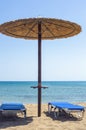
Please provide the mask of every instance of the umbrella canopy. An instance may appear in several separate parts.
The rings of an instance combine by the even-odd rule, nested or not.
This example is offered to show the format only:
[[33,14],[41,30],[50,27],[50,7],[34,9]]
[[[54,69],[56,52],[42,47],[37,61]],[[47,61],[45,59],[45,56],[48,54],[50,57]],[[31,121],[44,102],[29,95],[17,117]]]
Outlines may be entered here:
[[0,32],[7,35],[18,38],[31,39],[38,39],[38,32],[39,34],[38,27],[38,23],[41,23],[41,38],[44,39],[50,39],[61,38],[65,38],[76,35],[77,34],[81,31],[81,27],[75,23],[74,23],[67,21],[57,19],[47,18],[30,18],[28,19],[22,19],[18,20],[5,23],[0,26]]
[[51,18],[30,18],[26,19],[22,19],[9,22],[5,23],[1,25],[0,26],[0,32],[6,35],[11,36],[17,38],[31,39],[34,40],[38,39],[38,86],[35,87],[38,88],[38,117],[41,116],[41,88],[43,88],[41,84],[41,39],[45,40],[48,39],[52,39],[50,40],[54,39],[59,38],[57,39],[61,38],[65,38],[73,36],[81,32],[81,28],[78,24],[71,22],[63,20]]

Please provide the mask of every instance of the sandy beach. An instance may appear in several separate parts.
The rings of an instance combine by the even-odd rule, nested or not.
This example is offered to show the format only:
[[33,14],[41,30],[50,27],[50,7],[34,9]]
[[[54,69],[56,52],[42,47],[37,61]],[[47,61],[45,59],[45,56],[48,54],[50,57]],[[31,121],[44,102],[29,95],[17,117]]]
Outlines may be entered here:
[[[84,116],[82,120],[77,120],[76,118],[70,117],[72,118],[68,117],[64,117],[62,116],[57,119],[54,118],[53,114],[49,115],[48,112],[48,108],[47,104],[42,104],[42,113],[41,117],[37,117],[37,105],[35,104],[27,104],[29,105],[25,105],[25,106],[27,110],[27,118],[25,119],[24,120],[23,115],[19,114],[18,117],[6,118],[1,118],[0,121],[0,130],[58,130],[56,129],[61,130],[86,130],[86,111],[84,115]],[[76,104],[82,105],[86,107],[86,103],[78,103]]]

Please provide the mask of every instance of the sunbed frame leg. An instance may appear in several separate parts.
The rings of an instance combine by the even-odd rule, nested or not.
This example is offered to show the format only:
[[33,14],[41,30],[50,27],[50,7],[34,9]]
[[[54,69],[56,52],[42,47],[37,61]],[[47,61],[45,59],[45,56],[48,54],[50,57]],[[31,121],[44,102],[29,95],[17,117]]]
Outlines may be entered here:
[[26,110],[22,112],[24,112],[24,118],[26,118]]
[[58,112],[56,112],[57,108],[55,106],[54,111],[54,117],[57,118],[60,114],[61,110],[59,109],[58,108]]
[[53,106],[49,105],[48,106],[48,113],[50,114],[52,110]]
[[84,115],[85,110],[84,110],[80,112],[82,113],[80,114],[78,114],[78,119],[81,120],[83,120],[81,119],[85,116]]
[[55,110],[57,109],[55,107],[54,110],[54,117],[57,118],[57,115]]

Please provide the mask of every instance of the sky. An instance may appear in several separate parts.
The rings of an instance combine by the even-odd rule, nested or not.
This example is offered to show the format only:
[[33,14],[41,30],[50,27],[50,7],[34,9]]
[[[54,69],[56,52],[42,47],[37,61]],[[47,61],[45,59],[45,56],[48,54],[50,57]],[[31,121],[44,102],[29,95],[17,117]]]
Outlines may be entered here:
[[[61,19],[69,21],[74,22],[80,25],[82,29],[82,32],[75,36],[67,38],[52,40],[43,40],[42,43],[42,80],[45,81],[86,81],[86,0],[0,0],[0,24],[11,21],[19,19],[30,18],[38,17],[53,18]],[[38,51],[37,40],[26,40],[12,37],[4,35],[0,33],[0,81],[37,81],[38,79]]]

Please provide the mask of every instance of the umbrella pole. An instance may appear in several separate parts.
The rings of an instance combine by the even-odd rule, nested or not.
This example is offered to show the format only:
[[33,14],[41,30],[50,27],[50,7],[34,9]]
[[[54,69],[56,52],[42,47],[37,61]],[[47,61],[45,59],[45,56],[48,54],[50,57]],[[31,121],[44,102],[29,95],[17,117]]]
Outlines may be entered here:
[[38,117],[42,116],[41,115],[41,22],[39,20],[38,25]]

